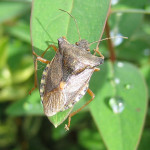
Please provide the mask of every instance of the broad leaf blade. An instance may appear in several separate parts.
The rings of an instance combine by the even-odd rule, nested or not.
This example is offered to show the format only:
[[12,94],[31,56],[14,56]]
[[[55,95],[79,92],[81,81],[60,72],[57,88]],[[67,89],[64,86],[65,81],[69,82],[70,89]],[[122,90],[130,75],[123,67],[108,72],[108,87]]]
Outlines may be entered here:
[[[109,62],[105,63],[100,72],[95,78],[104,79],[102,86],[100,82],[94,84],[101,88],[96,91],[96,96],[94,101],[90,106],[91,112],[93,116],[98,128],[100,131],[106,145],[109,150],[132,150],[136,149],[141,133],[143,126],[146,112],[148,95],[147,94],[147,89],[144,81],[140,73],[137,68],[132,65],[128,63],[122,62],[116,62],[114,65]],[[109,99],[115,96],[119,97],[123,99],[125,109],[121,113],[115,114],[112,110],[109,105]]]
[[21,2],[9,1],[0,1],[0,11],[1,9],[0,14],[0,23],[1,23],[8,20],[21,15],[27,13],[25,12],[30,11],[30,3],[26,3],[19,1]]
[[[76,19],[77,20],[81,35],[82,40],[84,38],[90,42],[97,41],[102,35],[102,34],[107,16],[108,11],[110,2],[109,0],[93,0],[91,4],[90,0],[83,1],[77,0],[76,1],[70,0],[61,0],[57,1],[47,0],[36,0],[33,2],[32,11],[32,17],[31,30],[32,44],[33,48],[38,55],[40,55],[48,46],[48,44],[52,43],[56,45],[57,47],[57,39],[65,35],[69,42],[74,43],[79,40],[79,39],[75,23],[71,17],[63,12],[62,12],[58,9],[62,9],[67,11],[73,15]],[[61,122],[63,122],[66,117],[71,112],[69,111],[64,117],[64,112],[59,113],[59,117],[58,118],[57,114],[51,118],[50,116],[49,118],[54,125],[54,126],[58,126]],[[44,69],[44,65],[40,63],[38,66],[39,66],[38,71],[38,81],[40,85],[40,81],[43,69]],[[52,56],[51,52],[47,52],[45,58],[51,60]],[[59,123],[56,121],[59,120]]]
[[34,91],[36,92],[32,93],[32,95],[29,95],[25,98],[16,102],[8,107],[6,110],[6,113],[9,115],[14,116],[18,116],[33,115],[43,115],[43,110],[42,105],[40,101],[40,97],[38,93],[38,91]]
[[71,108],[69,109],[68,109],[62,112],[59,112],[55,115],[47,118],[50,120],[50,121],[55,127],[56,128],[67,118],[69,114],[72,110]]

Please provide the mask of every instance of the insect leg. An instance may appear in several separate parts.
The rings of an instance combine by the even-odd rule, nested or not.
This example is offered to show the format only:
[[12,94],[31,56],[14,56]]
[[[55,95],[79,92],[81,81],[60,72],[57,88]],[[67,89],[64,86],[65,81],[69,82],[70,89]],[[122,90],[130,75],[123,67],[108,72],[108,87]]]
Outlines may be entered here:
[[71,116],[72,117],[78,113],[80,111],[86,106],[93,100],[95,96],[93,92],[88,88],[87,93],[88,91],[88,93],[92,98],[88,101],[80,108],[78,109],[74,112],[69,115],[68,120],[68,125],[65,125],[65,129],[68,130],[69,130],[71,120]]
[[104,57],[101,53],[101,51],[100,53],[97,47],[95,50],[94,48],[95,53],[94,51],[94,56],[97,52],[99,54],[102,59],[104,59]]
[[45,57],[44,56],[48,49],[52,47],[56,53],[57,51],[57,49],[55,45],[49,45],[46,50],[42,53],[41,57]]
[[43,52],[41,56],[37,55],[34,51],[32,52],[34,56],[35,55],[37,58],[35,60],[35,66],[34,64],[35,68],[34,66],[35,71],[34,82],[34,86],[29,92],[30,95],[32,91],[36,88],[37,88],[37,61],[39,61],[47,64],[51,62],[50,61],[43,58],[48,49],[52,47],[55,51],[57,51],[57,47],[56,49],[55,45],[49,45],[47,49]]
[[29,92],[30,96],[31,94],[37,87],[37,61],[39,61],[47,64],[51,62],[45,59],[40,56],[38,56],[34,51],[32,52],[33,54],[34,55],[38,58],[35,59],[34,66],[35,73],[34,78],[34,86]]

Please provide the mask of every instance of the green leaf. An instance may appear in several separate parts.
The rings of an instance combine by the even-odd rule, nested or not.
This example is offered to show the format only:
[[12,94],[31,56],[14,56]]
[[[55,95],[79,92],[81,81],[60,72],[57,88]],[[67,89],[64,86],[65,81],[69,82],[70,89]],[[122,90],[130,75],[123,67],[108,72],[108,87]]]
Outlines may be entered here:
[[78,133],[79,134],[78,136],[78,140],[80,144],[81,145],[87,150],[92,150],[90,149],[97,150],[106,150],[105,146],[101,138],[100,137],[99,133],[92,130],[86,129],[83,130]]
[[[124,36],[127,36],[130,40],[130,38],[136,31],[141,24],[141,22],[143,18],[143,14],[138,14],[140,15],[135,14],[131,14],[129,15],[125,13],[126,14],[121,13],[119,16],[117,13],[113,13],[115,14],[112,14],[109,21],[111,28],[111,32],[114,32],[114,34],[117,34],[118,32]],[[134,22],[133,20],[134,18]]]
[[7,32],[15,37],[18,37],[16,38],[21,39],[26,42],[30,44],[31,43],[30,34],[30,28],[29,24],[26,23],[22,21],[19,22],[18,22],[13,26],[9,26],[9,25],[5,27],[6,32]]
[[[142,76],[136,67],[128,63],[124,62],[117,62],[113,64],[110,62],[105,62],[104,66],[101,69],[100,73],[95,73],[95,77],[92,82],[94,86],[90,88],[95,90],[95,98],[90,107],[92,115],[96,123],[98,129],[101,133],[103,139],[106,145],[109,150],[136,150],[137,146],[142,130],[144,122],[146,112],[148,95],[146,86]],[[120,98],[123,101],[124,110],[120,109],[120,113],[115,113],[115,106],[119,106],[116,104],[114,104],[113,107],[109,105],[111,98],[116,98],[115,102],[119,102]],[[118,108],[123,108],[122,106]]]
[[[26,96],[26,93],[25,92],[27,88],[26,85],[22,86],[15,85],[11,86],[13,85],[7,85],[8,86],[5,85],[0,91],[0,96],[1,94],[0,101],[0,102],[7,101],[11,101],[22,98],[22,97]],[[5,79],[6,81],[6,79],[9,81],[8,82],[7,84],[11,84],[9,82],[11,81],[8,79],[7,79],[8,78],[9,76],[9,70],[6,69],[8,68],[4,68],[3,72],[6,73],[8,73],[8,75],[7,78],[4,78],[0,79],[3,80]],[[5,84],[5,83],[2,82],[2,84]]]
[[146,4],[147,0],[142,0],[144,1],[138,0],[136,2],[136,4],[134,0],[125,0],[127,1],[121,0],[123,1],[118,1],[118,4],[117,2],[115,6],[114,4],[114,8],[118,7],[116,8],[120,7],[123,8],[121,7],[126,7],[130,9],[133,8],[131,9],[136,8],[143,8]]
[[12,78],[12,82],[14,83],[18,83],[26,81],[33,73],[33,59],[31,55],[31,53],[29,53],[30,46],[21,42],[22,41],[17,40],[13,40],[10,44],[9,42],[8,57],[8,62],[7,62],[9,66],[11,72]]
[[141,38],[137,39],[133,40],[135,41],[128,39],[130,40],[128,40],[117,49],[117,58],[120,59],[124,59],[130,61],[136,62],[138,64],[142,64],[149,61],[149,57],[150,49],[149,50],[150,44],[145,41]]
[[[81,36],[82,39],[86,39],[90,42],[97,41],[102,35],[102,34],[108,11],[110,2],[109,0],[92,0],[92,5],[90,0],[83,1],[79,0],[74,1],[72,0],[61,0],[57,1],[49,0],[35,0],[33,4],[32,11],[32,25],[31,27],[32,45],[35,51],[38,55],[42,54],[43,50],[47,48],[49,43],[57,43],[57,39],[63,36],[67,36],[66,37],[70,43],[74,43],[79,40],[79,38],[74,20],[67,14],[59,10],[60,9],[66,10],[67,11],[76,18],[79,28]],[[58,120],[58,118],[57,114],[49,119],[53,122],[54,126],[58,126],[61,122],[63,122],[66,117],[70,112],[70,110],[67,114],[66,111],[58,114],[60,116]],[[39,63],[38,76],[38,82],[40,82],[42,72],[44,68],[41,69],[42,64]],[[50,59],[51,52],[49,55],[48,52],[45,58]],[[44,8],[44,11],[40,11],[43,10]],[[65,115],[63,114],[66,113]],[[56,121],[59,120],[58,122]]]
[[[7,46],[8,42],[8,38],[4,38],[6,37],[2,38],[1,37],[0,44],[0,61],[1,59],[0,64],[0,71],[4,66],[5,65],[6,65],[7,56],[8,44]],[[0,73],[1,75],[1,70]]]
[[68,109],[62,112],[58,112],[56,115],[49,117],[48,118],[50,121],[55,127],[56,128],[67,118],[72,109]]
[[7,114],[12,116],[16,116],[31,115],[43,115],[43,110],[42,105],[40,101],[40,97],[39,96],[38,91],[33,92],[31,95],[29,95],[25,98],[16,102],[8,107],[6,111]]
[[30,10],[30,3],[16,2],[11,2],[1,1],[0,4],[0,11],[1,9],[0,14],[0,23],[8,20],[14,18],[12,17],[20,16],[20,15],[25,13]]

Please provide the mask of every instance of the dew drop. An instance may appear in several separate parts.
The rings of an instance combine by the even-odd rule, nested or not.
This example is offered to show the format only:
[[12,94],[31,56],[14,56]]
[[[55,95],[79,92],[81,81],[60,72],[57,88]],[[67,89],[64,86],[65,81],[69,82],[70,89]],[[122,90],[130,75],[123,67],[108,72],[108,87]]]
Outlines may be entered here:
[[112,0],[111,3],[111,5],[115,5],[120,1],[118,0]]
[[131,89],[131,85],[130,84],[126,84],[125,87],[127,90]]
[[115,114],[123,112],[124,108],[125,108],[123,99],[119,97],[113,97],[109,99],[109,104],[112,110]]
[[121,68],[125,65],[121,62],[118,62],[117,65],[120,69]]
[[[117,46],[120,45],[123,42],[123,38],[120,38],[120,36],[122,36],[122,34],[120,33],[116,33],[115,30],[113,30],[110,32],[111,37],[117,37],[117,38],[112,39],[112,41],[115,46]],[[117,36],[118,36],[118,37]]]
[[120,79],[119,78],[115,78],[114,81],[117,85],[118,84],[120,83]]

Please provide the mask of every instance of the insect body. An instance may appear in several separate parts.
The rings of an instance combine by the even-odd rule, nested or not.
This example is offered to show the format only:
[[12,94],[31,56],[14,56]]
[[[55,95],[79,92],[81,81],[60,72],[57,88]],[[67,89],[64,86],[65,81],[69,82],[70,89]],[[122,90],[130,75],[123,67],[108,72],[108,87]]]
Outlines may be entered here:
[[[94,96],[93,92],[88,88],[90,79],[94,71],[98,71],[100,69],[96,67],[103,63],[104,59],[104,58],[100,53],[101,57],[96,56],[91,54],[89,50],[89,45],[87,41],[85,40],[81,40],[74,45],[70,44],[64,37],[62,37],[58,39],[58,50],[54,45],[50,45],[42,55],[40,58],[33,50],[33,54],[37,57],[36,60],[36,64],[38,60],[44,63],[47,63],[47,65],[44,71],[43,71],[40,88],[40,94],[43,105],[45,115],[48,116],[52,116],[61,111],[63,111],[70,108],[74,106],[74,104],[78,102],[85,94],[87,91],[92,97],[93,98],[89,101],[82,107],[78,110],[71,114],[69,116],[68,126],[66,126],[67,131],[69,129],[71,117],[74,115],[83,108],[89,103],[93,100]],[[51,60],[53,61],[49,61],[43,58],[43,57],[45,53],[48,49],[49,47],[53,47],[56,52],[55,57]],[[35,76],[35,87],[37,86],[36,84],[37,76]],[[37,68],[34,69],[37,70]]]
[[71,107],[82,98],[83,94],[84,96],[89,86],[89,81],[92,74],[96,68],[94,67],[98,66],[103,63],[103,59],[100,57],[95,56],[91,54],[88,50],[89,48],[84,44],[88,44],[85,40],[81,40],[79,44],[79,46],[68,43],[66,39],[62,38],[59,38],[58,41],[59,49],[58,49],[54,58],[51,62],[47,64],[46,68],[43,73],[41,83],[40,89],[40,93],[44,108],[44,111],[47,116],[51,116],[55,115],[58,111],[63,111]]
[[[99,57],[91,54],[89,48],[90,44],[85,39],[81,40],[80,35],[80,34],[77,23],[75,19],[72,15],[67,12],[63,10],[60,10],[69,14],[74,20],[75,21],[79,36],[79,42],[76,42],[76,44],[71,44],[67,41],[65,37],[62,37],[58,39],[58,50],[54,45],[50,45],[41,56],[38,56],[33,50],[33,56],[34,54],[37,58],[35,60],[35,87],[29,92],[31,93],[37,86],[37,61],[40,61],[47,64],[47,65],[42,75],[40,89],[40,94],[43,105],[45,115],[48,116],[52,116],[59,112],[73,107],[75,103],[76,103],[84,96],[86,92],[88,92],[92,98],[83,106],[74,112],[70,114],[69,113],[68,121],[68,125],[66,125],[66,129],[69,130],[71,118],[73,116],[91,102],[94,98],[94,93],[88,88],[90,79],[94,71],[98,71],[99,69],[100,68],[95,68],[104,62],[104,56],[98,51],[98,47],[94,50],[101,56]],[[51,46],[56,52],[55,57],[50,61],[43,58],[45,53]],[[95,41],[98,42],[100,41]]]

